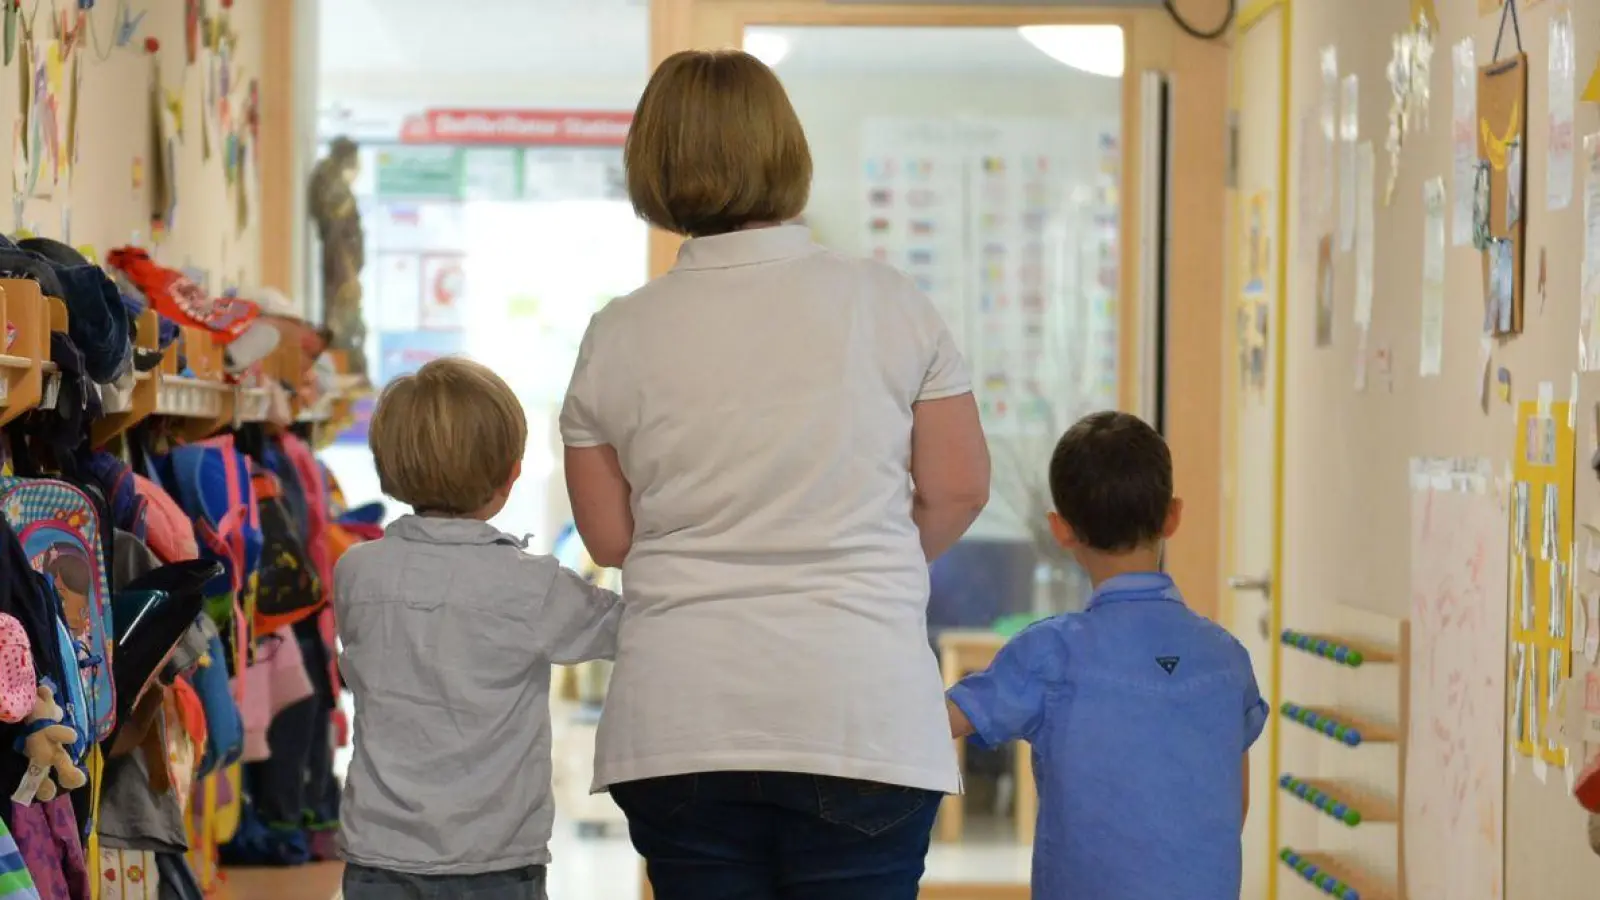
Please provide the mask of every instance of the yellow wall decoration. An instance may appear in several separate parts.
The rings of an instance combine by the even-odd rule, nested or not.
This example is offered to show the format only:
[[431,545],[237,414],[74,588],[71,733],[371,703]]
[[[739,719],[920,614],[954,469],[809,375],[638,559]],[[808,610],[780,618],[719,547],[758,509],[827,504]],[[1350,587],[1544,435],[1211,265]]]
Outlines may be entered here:
[[1567,749],[1558,743],[1562,711],[1554,706],[1561,682],[1570,676],[1575,534],[1574,485],[1576,438],[1568,402],[1552,403],[1544,399],[1518,404],[1510,519],[1510,647],[1508,683],[1514,692],[1508,710],[1511,720],[1508,731],[1515,753],[1561,768],[1567,764]]

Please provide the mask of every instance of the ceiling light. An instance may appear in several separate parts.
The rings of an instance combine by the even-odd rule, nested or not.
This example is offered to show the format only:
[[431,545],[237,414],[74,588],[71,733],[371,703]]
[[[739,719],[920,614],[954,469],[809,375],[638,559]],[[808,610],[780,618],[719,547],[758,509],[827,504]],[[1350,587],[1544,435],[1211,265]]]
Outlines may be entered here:
[[748,31],[745,36],[743,49],[769,67],[776,67],[787,55],[790,49],[789,40],[783,35],[765,31]]
[[1021,37],[1040,51],[1061,64],[1092,74],[1112,78],[1119,78],[1123,75],[1125,63],[1122,27],[1114,25],[1035,25],[1019,27],[1018,31]]

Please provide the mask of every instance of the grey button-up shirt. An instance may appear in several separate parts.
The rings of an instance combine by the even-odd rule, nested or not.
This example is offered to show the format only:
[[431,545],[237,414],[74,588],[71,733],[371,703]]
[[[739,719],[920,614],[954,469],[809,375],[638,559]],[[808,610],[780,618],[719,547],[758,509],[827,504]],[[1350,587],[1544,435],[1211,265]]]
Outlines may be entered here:
[[365,866],[421,874],[475,874],[547,863],[552,824],[549,694],[551,666],[614,657],[621,607],[619,595],[593,586],[549,557],[526,554],[521,542],[480,521],[406,516],[391,524],[382,539],[350,549],[336,566],[334,601],[342,645],[341,670],[355,698],[354,755],[341,807],[343,854],[348,861]]

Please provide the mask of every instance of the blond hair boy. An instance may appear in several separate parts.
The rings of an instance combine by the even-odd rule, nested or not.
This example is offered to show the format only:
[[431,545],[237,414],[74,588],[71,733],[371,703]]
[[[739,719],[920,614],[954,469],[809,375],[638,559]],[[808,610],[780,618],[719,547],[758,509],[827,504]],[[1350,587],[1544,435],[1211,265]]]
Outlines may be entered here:
[[487,524],[503,507],[520,472],[527,422],[514,392],[488,368],[462,359],[441,359],[394,381],[382,393],[370,426],[369,439],[384,493],[415,509],[389,526],[383,538],[348,550],[335,571],[335,607],[342,646],[341,670],[356,699],[354,753],[341,808],[345,900],[387,900],[418,896],[469,896],[508,900],[542,900],[552,823],[549,699],[551,665],[613,658],[622,606],[618,594],[593,586],[549,557],[528,554],[522,542]]

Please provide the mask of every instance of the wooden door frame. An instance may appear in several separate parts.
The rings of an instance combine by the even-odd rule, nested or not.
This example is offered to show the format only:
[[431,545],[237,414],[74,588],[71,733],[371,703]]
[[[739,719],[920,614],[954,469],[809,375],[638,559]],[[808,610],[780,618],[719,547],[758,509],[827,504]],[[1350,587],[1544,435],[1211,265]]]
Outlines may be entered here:
[[[1187,526],[1168,547],[1166,562],[1193,609],[1215,619],[1218,614],[1223,519],[1221,501],[1223,381],[1226,231],[1215,226],[1226,218],[1226,111],[1230,54],[1225,46],[1184,36],[1165,11],[1102,7],[1061,8],[927,5],[842,5],[822,0],[650,0],[652,65],[674,52],[687,48],[736,46],[749,25],[1014,27],[1026,24],[1115,24],[1123,27],[1127,63],[1122,86],[1122,164],[1119,223],[1119,407],[1138,412],[1147,355],[1153,345],[1140,301],[1144,268],[1141,264],[1141,158],[1142,134],[1140,74],[1152,70],[1167,73],[1181,101],[1172,103],[1169,207],[1168,273],[1183,273],[1168,279],[1165,371],[1167,438],[1173,447],[1175,482],[1185,501]],[[681,241],[675,236],[651,230],[648,267],[652,278],[670,269]],[[1219,20],[1227,0],[1183,0],[1184,15],[1201,23]]]
[[[1279,867],[1277,853],[1282,795],[1275,783],[1281,768],[1281,718],[1276,713],[1282,698],[1282,593],[1284,557],[1285,417],[1286,409],[1287,303],[1290,236],[1289,231],[1292,93],[1292,0],[1253,0],[1239,12],[1235,27],[1235,56],[1239,53],[1237,39],[1263,23],[1275,12],[1279,17],[1279,125],[1277,138],[1278,176],[1275,191],[1274,293],[1273,302],[1273,395],[1272,481],[1269,618],[1270,677],[1267,690],[1269,709],[1267,732],[1270,773],[1267,805],[1266,900],[1277,900]],[[1234,190],[1229,266],[1238,267],[1247,221],[1243,191]],[[1232,485],[1237,483],[1236,402],[1228,400],[1225,435],[1230,447],[1225,455],[1222,482]],[[1233,564],[1236,491],[1226,510],[1224,566]],[[1229,88],[1232,112],[1238,114],[1242,72],[1235,63]],[[1234,622],[1234,595],[1218,581],[1229,624]],[[1234,278],[1228,288],[1231,293],[1241,287]],[[1224,301],[1232,311],[1234,296]]]

